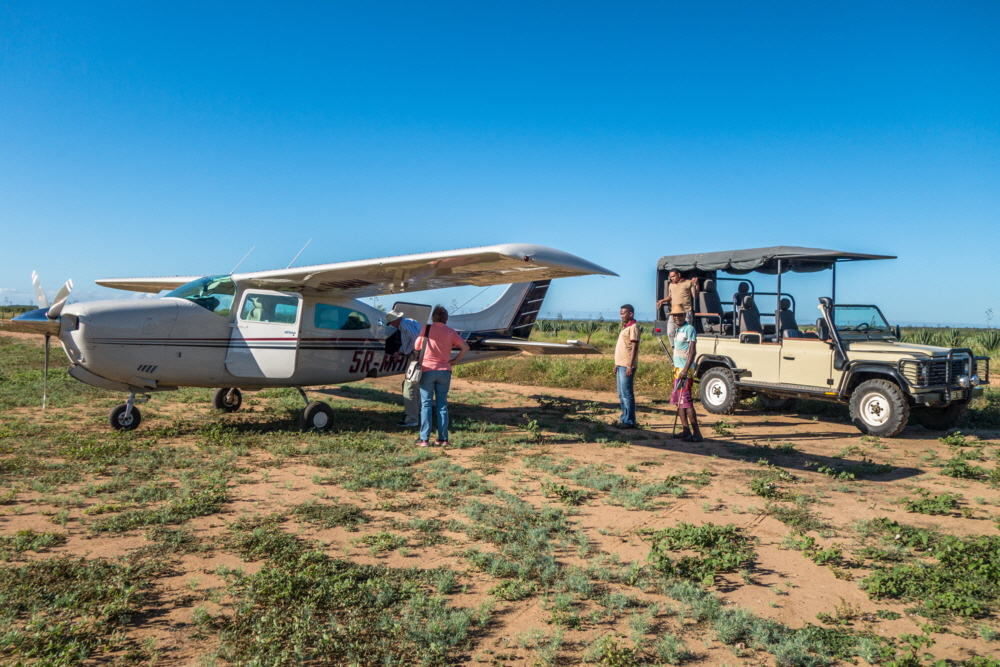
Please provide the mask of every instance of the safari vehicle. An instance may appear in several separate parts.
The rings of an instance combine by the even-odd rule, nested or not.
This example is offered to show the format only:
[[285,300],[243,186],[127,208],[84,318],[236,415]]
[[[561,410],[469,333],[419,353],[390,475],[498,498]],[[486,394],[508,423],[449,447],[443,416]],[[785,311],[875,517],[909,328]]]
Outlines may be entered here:
[[[766,409],[791,411],[797,399],[804,398],[848,404],[852,421],[864,434],[891,437],[902,431],[911,415],[926,428],[945,430],[960,422],[971,399],[982,394],[989,377],[989,357],[976,357],[971,350],[902,343],[898,326],[890,326],[878,306],[836,303],[836,267],[839,262],[886,259],[895,257],[796,247],[777,247],[661,257],[657,269],[657,300],[665,295],[671,270],[679,270],[684,278],[697,278],[700,285],[694,318],[699,335],[694,369],[700,382],[699,395],[704,408],[714,414],[731,414],[742,399],[757,396]],[[820,316],[812,327],[799,327],[794,295],[782,291],[782,275],[788,272],[815,272],[829,269],[832,273],[831,296],[818,299]],[[754,273],[777,275],[776,292],[758,291],[749,275]],[[739,283],[730,303],[722,304],[718,283],[729,280]],[[653,334],[665,337],[668,323],[666,310],[658,311]],[[758,303],[773,303],[774,312],[759,312]]]

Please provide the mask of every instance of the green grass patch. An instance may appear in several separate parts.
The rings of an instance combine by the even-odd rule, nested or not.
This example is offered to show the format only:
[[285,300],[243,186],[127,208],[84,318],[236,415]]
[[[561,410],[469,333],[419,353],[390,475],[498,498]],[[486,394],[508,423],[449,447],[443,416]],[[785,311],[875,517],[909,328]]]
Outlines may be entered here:
[[[652,533],[650,538],[651,548],[648,559],[653,568],[667,575],[700,582],[704,585],[712,585],[719,573],[736,571],[750,565],[756,558],[753,540],[732,524],[721,526],[710,523],[699,526],[680,522],[677,526]],[[675,560],[669,554],[679,551],[694,551],[698,556],[683,556]]]

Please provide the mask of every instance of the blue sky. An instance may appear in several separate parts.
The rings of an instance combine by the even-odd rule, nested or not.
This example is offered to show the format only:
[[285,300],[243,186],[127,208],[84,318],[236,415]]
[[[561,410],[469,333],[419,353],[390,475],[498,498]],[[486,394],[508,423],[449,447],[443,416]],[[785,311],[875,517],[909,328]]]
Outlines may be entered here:
[[[539,243],[569,251],[617,271],[622,278],[587,277],[556,282],[544,309],[550,313],[611,316],[625,300],[651,313],[655,262],[660,255],[785,244],[899,255],[899,260],[842,267],[838,300],[879,304],[891,321],[983,325],[987,307],[1000,315],[1000,9],[996,2],[632,3],[22,3],[0,6],[0,300],[28,301],[33,268],[52,292],[72,276],[80,300],[130,295],[96,288],[96,277],[226,273],[256,244],[242,269],[282,268],[311,237],[298,265],[509,242]],[[826,287],[812,276],[784,283],[809,309]],[[466,290],[427,298],[460,304],[479,292]],[[469,307],[487,303],[495,290],[478,296]]]

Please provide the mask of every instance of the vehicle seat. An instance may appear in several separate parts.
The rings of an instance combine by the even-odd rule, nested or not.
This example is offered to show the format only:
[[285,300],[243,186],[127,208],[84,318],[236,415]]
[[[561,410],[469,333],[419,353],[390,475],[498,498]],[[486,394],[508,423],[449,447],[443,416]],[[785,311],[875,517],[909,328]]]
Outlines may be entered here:
[[257,299],[251,299],[250,302],[252,304],[252,308],[249,314],[245,319],[245,321],[253,321],[257,322],[261,321],[261,317],[263,313],[262,307],[260,303]]
[[716,289],[716,281],[713,279],[705,279],[702,283],[701,289],[698,294],[698,313],[717,315],[719,317],[703,317],[699,318],[704,332],[709,333],[723,333],[722,323],[723,311],[722,304]]
[[743,299],[739,312],[739,329],[741,333],[750,332],[764,332],[760,320],[760,315],[752,296],[746,294]]
[[782,332],[782,337],[803,337],[798,328],[793,311],[791,311],[791,304],[790,300],[786,298],[782,298],[779,303],[780,307],[779,316],[779,327]]

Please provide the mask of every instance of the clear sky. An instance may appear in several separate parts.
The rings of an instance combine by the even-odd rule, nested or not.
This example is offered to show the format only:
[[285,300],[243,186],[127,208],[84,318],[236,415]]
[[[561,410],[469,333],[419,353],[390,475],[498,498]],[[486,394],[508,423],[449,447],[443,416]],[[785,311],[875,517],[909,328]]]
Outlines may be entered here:
[[[879,304],[891,321],[984,325],[988,307],[1000,316],[1000,2],[480,2],[116,3],[4,2],[0,10],[0,299],[28,303],[33,268],[51,293],[71,276],[78,300],[127,296],[92,284],[99,277],[226,273],[256,244],[241,271],[284,267],[310,237],[298,265],[510,242],[539,243],[571,252],[621,273],[621,278],[586,277],[555,282],[545,312],[612,317],[622,302],[634,302],[641,315],[652,312],[655,261],[661,255],[775,245],[798,245],[898,255],[898,260],[842,267],[838,300]],[[785,283],[810,310],[824,287],[812,277]],[[440,296],[440,301],[462,303],[477,290]]]

